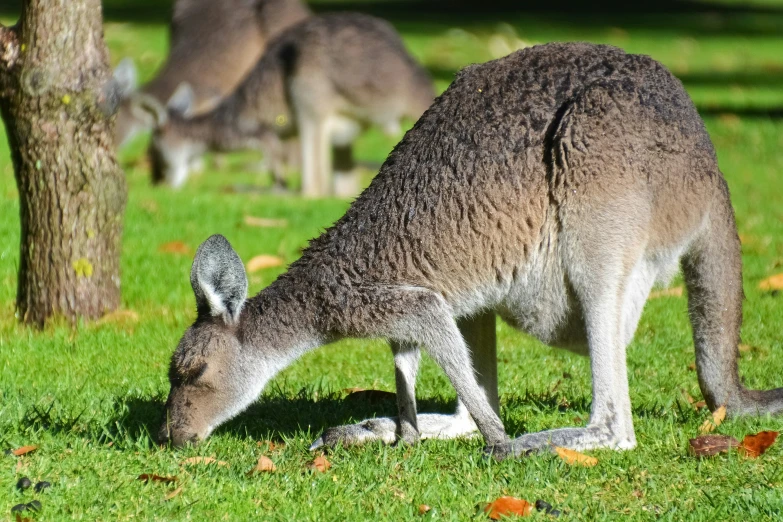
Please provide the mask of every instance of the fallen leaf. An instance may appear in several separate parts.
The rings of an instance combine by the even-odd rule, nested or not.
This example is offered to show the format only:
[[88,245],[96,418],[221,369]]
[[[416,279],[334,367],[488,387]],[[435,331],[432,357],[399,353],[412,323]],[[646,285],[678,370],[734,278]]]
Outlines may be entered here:
[[168,501],[179,495],[182,491],[183,487],[179,487],[165,495],[164,500]]
[[349,388],[342,391],[348,392],[346,400],[358,401],[377,402],[388,400],[395,401],[396,399],[396,394],[392,392],[377,390],[357,388]]
[[651,299],[663,297],[681,297],[683,294],[683,288],[684,287],[680,286],[675,287],[657,290],[651,292],[649,296]]
[[324,472],[331,468],[331,464],[322,454],[314,459],[306,465],[307,469],[314,471]]
[[139,319],[138,313],[132,310],[122,309],[107,314],[98,320],[96,324],[115,324],[124,325],[136,323]]
[[263,218],[251,216],[244,216],[244,223],[249,226],[265,228],[283,228],[288,226],[288,221],[284,219],[267,218]]
[[184,460],[182,464],[185,465],[192,465],[201,464],[208,465],[213,463],[219,466],[223,466],[227,467],[229,466],[227,462],[217,460],[213,457],[206,457],[198,456],[196,457],[191,457]]
[[739,441],[733,437],[724,435],[702,435],[689,440],[689,447],[696,457],[700,457],[713,456],[730,450],[739,446]]
[[780,273],[767,278],[763,280],[759,283],[759,289],[767,291],[776,290],[783,290],[783,273]]
[[779,433],[776,431],[763,431],[753,435],[747,435],[745,436],[739,449],[740,453],[749,458],[756,458],[765,452],[770,447],[774,444]]
[[189,246],[184,243],[180,241],[174,241],[166,243],[159,246],[158,249],[159,252],[188,255],[192,252]]
[[555,451],[560,458],[570,465],[579,465],[587,467],[595,466],[598,462],[598,459],[581,453],[574,450],[558,447],[554,447]]
[[178,479],[176,477],[168,476],[162,476],[155,474],[142,474],[137,477],[137,479],[146,482],[156,482],[169,483],[174,482]]
[[726,406],[722,406],[713,411],[711,419],[704,420],[704,423],[699,427],[699,432],[703,434],[709,433],[713,431],[722,423],[726,416]]
[[425,514],[431,510],[431,507],[425,504],[420,504],[418,507],[418,512],[421,516]]
[[260,447],[267,446],[270,452],[281,450],[285,448],[285,443],[276,442],[272,441],[257,441],[256,445]]
[[282,266],[284,262],[282,258],[276,256],[266,255],[259,255],[250,259],[247,264],[247,271],[251,273],[264,269],[274,267]]
[[38,445],[28,445],[12,450],[11,453],[12,455],[17,456],[22,456],[26,454],[30,453],[38,449]]
[[273,472],[277,469],[273,461],[267,457],[262,455],[259,458],[256,466],[245,474],[249,477],[255,474],[265,472]]
[[706,401],[702,400],[701,401],[695,402],[693,405],[693,407],[697,410],[704,408],[706,408]]
[[532,513],[532,506],[528,501],[508,496],[502,496],[485,506],[484,511],[490,519],[499,520],[503,517],[512,515],[527,516]]

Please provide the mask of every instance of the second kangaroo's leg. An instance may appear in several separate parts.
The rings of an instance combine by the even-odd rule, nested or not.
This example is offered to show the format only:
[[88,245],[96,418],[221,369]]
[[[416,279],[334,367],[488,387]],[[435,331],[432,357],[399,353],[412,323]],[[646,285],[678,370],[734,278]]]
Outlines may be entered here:
[[302,153],[302,196],[307,197],[322,197],[327,194],[328,186],[326,182],[330,171],[329,158],[329,138],[326,126],[323,119],[313,118],[304,116],[299,118],[299,128]]

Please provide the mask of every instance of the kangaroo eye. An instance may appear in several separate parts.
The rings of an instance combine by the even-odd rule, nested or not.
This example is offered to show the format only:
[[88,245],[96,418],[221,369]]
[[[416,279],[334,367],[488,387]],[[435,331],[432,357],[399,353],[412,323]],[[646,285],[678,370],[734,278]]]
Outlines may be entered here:
[[205,362],[197,367],[193,368],[187,375],[185,380],[189,383],[193,383],[202,377],[206,371],[208,366]]

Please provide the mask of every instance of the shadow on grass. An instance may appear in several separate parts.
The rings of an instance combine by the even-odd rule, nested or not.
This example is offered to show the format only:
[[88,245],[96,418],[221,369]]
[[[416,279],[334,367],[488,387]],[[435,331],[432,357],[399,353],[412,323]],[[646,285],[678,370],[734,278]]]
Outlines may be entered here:
[[[426,31],[428,25],[459,25],[522,19],[532,16],[548,18],[552,21],[572,23],[581,27],[617,25],[648,29],[685,30],[695,34],[731,34],[752,37],[780,33],[782,24],[770,19],[783,13],[780,7],[746,4],[712,3],[694,0],[662,0],[655,2],[619,2],[615,0],[595,0],[587,3],[582,0],[552,0],[545,2],[526,0],[404,0],[384,1],[362,0],[315,0],[308,3],[317,12],[344,11],[359,11],[385,18],[397,23],[409,23]],[[167,24],[171,16],[172,0],[103,0],[103,12],[105,21]],[[0,16],[13,18],[19,15],[22,0],[8,0],[0,8]]]
[[[397,408],[394,394],[344,396],[342,392],[323,392],[311,389],[303,389],[292,396],[280,392],[265,396],[242,413],[219,428],[216,433],[257,440],[280,440],[304,436],[317,437],[327,428],[343,424],[356,423],[368,418],[397,415]],[[163,420],[165,397],[125,397],[117,398],[107,419],[85,419],[84,411],[74,413],[62,412],[55,401],[45,406],[32,406],[21,422],[26,429],[43,430],[56,435],[73,433],[93,439],[102,444],[112,443],[116,449],[134,450],[147,449],[156,446],[156,434]],[[554,389],[537,393],[527,392],[523,395],[503,395],[501,416],[509,436],[517,436],[530,431],[520,411],[548,413],[558,411],[572,417],[574,426],[584,425],[589,417],[591,398],[583,394],[571,397]],[[678,422],[685,422],[695,415],[691,408],[683,408],[678,401],[662,403],[644,404],[634,406],[634,415],[641,418],[659,418],[671,416],[675,407],[679,411]],[[419,413],[453,413],[456,406],[456,400],[438,397],[418,400]]]

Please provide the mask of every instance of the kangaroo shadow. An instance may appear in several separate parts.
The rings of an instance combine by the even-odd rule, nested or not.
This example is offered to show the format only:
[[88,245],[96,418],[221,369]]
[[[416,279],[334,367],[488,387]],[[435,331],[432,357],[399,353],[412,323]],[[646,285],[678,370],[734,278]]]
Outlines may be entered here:
[[[337,392],[324,393],[302,390],[294,396],[277,393],[263,396],[235,418],[216,429],[215,434],[229,433],[244,438],[279,440],[307,434],[317,436],[328,427],[358,422],[368,418],[383,416],[395,416],[397,412],[396,399],[393,393],[376,392],[345,395]],[[165,397],[122,397],[116,401],[113,412],[103,426],[99,427],[101,442],[117,441],[132,446],[156,442],[156,437],[165,415]],[[420,400],[420,411],[452,413],[457,401],[438,398]]]

